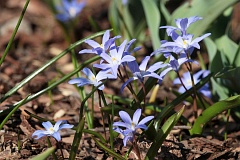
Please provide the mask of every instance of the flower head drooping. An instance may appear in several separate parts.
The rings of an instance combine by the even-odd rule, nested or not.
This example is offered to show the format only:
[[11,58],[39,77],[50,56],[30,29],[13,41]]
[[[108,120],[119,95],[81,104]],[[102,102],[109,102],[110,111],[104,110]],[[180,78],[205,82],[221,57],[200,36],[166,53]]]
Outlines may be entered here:
[[[80,77],[79,78],[75,78],[69,81],[68,83],[71,84],[77,84],[78,88],[79,87],[86,85],[94,85],[96,87],[102,83],[101,80],[109,78],[109,79],[113,79],[115,78],[112,74],[108,74],[107,71],[103,70],[101,71],[95,76],[89,68],[85,68],[81,71],[86,75],[86,78]],[[104,85],[102,85],[97,89],[102,90],[104,89]]]
[[73,128],[74,125],[67,124],[66,121],[62,120],[59,121],[58,120],[54,126],[50,123],[52,122],[46,121],[48,122],[43,122],[42,124],[46,130],[36,130],[32,135],[33,138],[36,139],[40,139],[42,137],[46,136],[50,136],[54,137],[58,142],[59,140],[60,142],[61,138],[59,131],[62,129]]
[[80,51],[79,54],[88,53],[92,53],[100,55],[102,53],[104,53],[108,51],[110,47],[110,46],[114,44],[116,39],[120,38],[122,36],[116,36],[112,38],[110,38],[110,30],[107,30],[104,34],[102,39],[102,43],[100,44],[97,42],[93,40],[85,40],[85,44],[86,43],[92,47],[92,49],[85,49]]
[[[205,78],[210,72],[209,70],[202,70],[198,72],[193,75],[194,83],[195,84],[196,84],[202,79],[200,78]],[[185,86],[187,90],[188,89],[192,88],[192,85],[191,76],[189,72],[187,72],[183,74],[182,81]],[[205,96],[209,98],[211,98],[211,92],[209,86],[209,85],[207,82],[203,87],[199,89],[199,92],[203,94]],[[184,87],[184,86],[181,86],[178,90],[178,92],[183,93],[186,91]],[[173,82],[173,84],[181,84],[181,82],[179,78],[176,78]]]
[[62,0],[62,5],[57,7],[58,8],[56,8],[59,13],[56,16],[57,19],[63,22],[69,21],[70,20],[76,18],[79,13],[81,12],[84,7],[85,7],[86,3],[85,1],[80,2],[80,3],[76,0],[70,0],[72,1],[66,0]]
[[[128,140],[132,140],[137,129],[140,128],[144,130],[147,130],[148,128],[145,124],[154,118],[154,116],[148,116],[144,118],[139,122],[139,121],[142,111],[141,109],[137,109],[134,114],[132,120],[128,113],[124,111],[120,111],[119,114],[123,122],[114,122],[113,125],[114,128],[113,129],[117,132],[123,134],[124,138],[124,146],[126,146],[127,139]],[[127,129],[123,130],[118,127],[125,127]]]

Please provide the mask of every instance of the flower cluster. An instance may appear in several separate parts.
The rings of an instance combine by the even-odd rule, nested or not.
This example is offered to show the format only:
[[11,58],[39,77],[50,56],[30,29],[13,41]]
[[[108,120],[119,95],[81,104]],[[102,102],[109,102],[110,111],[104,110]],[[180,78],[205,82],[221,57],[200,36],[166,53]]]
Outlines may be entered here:
[[63,22],[69,21],[70,20],[76,18],[79,13],[81,12],[84,7],[85,7],[86,3],[85,1],[80,2],[80,3],[76,0],[62,0],[62,4],[61,6],[57,6],[56,8],[58,12],[58,14],[56,16],[57,19]]
[[[137,80],[144,85],[144,81],[146,77],[156,78],[160,84],[169,71],[174,71],[178,73],[180,67],[184,64],[186,64],[190,72],[190,66],[194,63],[198,64],[198,62],[191,59],[191,55],[194,49],[200,49],[199,42],[210,35],[210,33],[205,34],[197,38],[193,39],[194,35],[187,33],[187,28],[193,23],[201,19],[201,17],[194,16],[189,18],[177,19],[176,22],[177,27],[169,26],[164,26],[159,28],[166,28],[167,33],[173,41],[170,42],[165,40],[161,41],[161,45],[160,48],[144,58],[140,64],[138,64],[135,57],[130,54],[137,51],[142,47],[132,47],[135,39],[129,41],[125,40],[118,46],[115,41],[122,37],[116,36],[110,39],[110,31],[108,30],[104,33],[101,44],[93,40],[87,40],[85,41],[92,49],[85,49],[80,51],[79,54],[90,53],[95,54],[101,57],[100,63],[92,65],[100,71],[95,76],[89,68],[85,68],[81,71],[86,75],[86,78],[81,77],[72,79],[68,82],[71,84],[77,84],[77,86],[83,86],[89,84],[93,85],[96,87],[100,85],[104,79],[117,79],[119,76],[123,82],[121,89],[121,93],[127,85],[131,90],[130,82]],[[138,122],[141,115],[141,109],[139,109],[134,113],[132,121],[128,114],[124,111],[120,111],[119,114],[123,121],[124,122],[116,122],[113,124],[114,130],[124,136],[124,146],[126,146],[127,140],[132,141],[136,132],[136,129],[140,128],[146,130],[147,126],[144,124],[153,119],[153,116],[149,116]],[[174,84],[179,84],[180,82],[183,86],[179,88],[179,92],[182,93],[191,88],[193,84],[191,80],[193,79],[195,84],[199,82],[201,78],[206,77],[209,73],[209,71],[200,71],[194,75],[192,75],[188,72],[183,75],[183,79],[179,77],[178,79],[174,80]],[[150,58],[157,54],[162,54],[169,61],[165,62],[156,62],[150,66],[148,66]],[[211,93],[209,89],[209,84],[207,84],[198,91],[207,97],[211,97]],[[128,78],[126,81],[121,71],[120,67],[124,67],[124,71]],[[103,90],[104,86],[102,85],[98,90]],[[124,131],[121,127],[125,127]]]
[[[137,109],[134,114],[132,120],[128,113],[124,111],[120,111],[119,114],[119,115],[123,121],[124,122],[114,122],[113,125],[113,129],[117,132],[123,135],[124,136],[123,141],[124,146],[126,146],[128,140],[129,141],[133,141],[136,130],[140,128],[144,130],[147,130],[148,128],[145,124],[154,118],[154,116],[148,116],[144,118],[139,122],[139,121],[142,111],[141,109]],[[126,129],[124,130],[121,128],[119,127],[123,127]]]
[[[116,45],[115,40],[119,38],[120,38],[120,36],[116,36],[112,38],[110,38],[110,32],[108,29],[104,34],[102,39],[102,43],[100,44],[97,42],[93,40],[86,40],[85,43],[86,43],[92,47],[92,49],[85,49],[80,51],[79,54],[87,53],[91,53],[99,55],[102,58],[99,64],[94,64],[93,67],[100,69],[100,70],[96,76],[94,75],[90,69],[86,68],[82,70],[84,74],[85,74],[87,78],[81,78],[83,77],[73,79],[68,82],[71,84],[76,84],[79,86],[83,86],[88,84],[92,84],[96,87],[97,86],[101,83],[101,80],[108,79],[117,79],[117,78],[119,67],[135,61],[136,59],[130,54],[140,49],[139,47],[134,48],[131,52],[130,50],[131,46],[135,40],[132,40],[127,43],[127,40],[124,40],[122,44],[119,46]],[[97,89],[102,90],[103,91],[104,87],[103,85]]]
[[[196,38],[193,40],[194,35],[187,33],[187,28],[193,23],[197,21],[202,19],[203,18],[196,16],[192,16],[194,17],[178,19],[175,20],[177,27],[169,26],[163,26],[159,28],[166,28],[167,35],[170,36],[173,41],[170,42],[165,40],[161,41],[162,44],[160,48],[152,53],[151,55],[163,54],[165,58],[169,59],[169,61],[164,69],[159,76],[163,78],[168,72],[174,70],[172,71],[178,72],[179,68],[184,64],[189,63],[194,63],[198,64],[198,62],[191,59],[191,55],[193,52],[194,48],[200,49],[200,47],[199,42],[203,40],[205,38],[211,35],[212,34],[208,33]],[[179,88],[179,92],[181,93],[185,92],[185,88],[189,90],[192,86],[192,84],[190,74],[189,72],[185,73],[183,78],[185,79],[186,75],[190,78],[187,82],[183,80],[183,84],[181,85],[187,85],[184,87]],[[206,77],[209,73],[209,71],[200,71],[200,72],[193,76],[194,82],[194,84],[199,83],[200,79]],[[201,93],[207,97],[211,97],[211,93],[209,89],[209,84],[207,84],[199,91]],[[174,84],[177,84],[181,82],[179,78],[174,81]],[[190,79],[190,84],[189,82]],[[204,88],[205,92],[203,89]]]
[[[177,27],[169,26],[164,26],[159,28],[166,28],[167,34],[172,38],[173,42],[169,42],[165,40],[162,41],[162,44],[159,49],[153,52],[150,56],[146,56],[142,61],[139,66],[136,61],[135,57],[131,56],[132,52],[138,51],[141,47],[137,47],[130,51],[130,49],[135,39],[132,40],[127,43],[127,40],[125,40],[118,46],[116,45],[115,40],[121,38],[121,36],[116,36],[110,39],[110,31],[108,30],[104,33],[101,44],[93,40],[86,40],[85,42],[93,48],[91,49],[85,49],[80,51],[79,54],[87,53],[91,53],[99,55],[102,59],[99,64],[95,64],[92,66],[101,70],[96,76],[88,68],[84,68],[83,71],[87,78],[79,78],[73,79],[68,82],[71,84],[76,84],[79,86],[83,86],[87,84],[92,84],[97,87],[101,82],[101,80],[108,79],[116,79],[118,76],[119,67],[121,66],[128,67],[131,72],[128,79],[124,82],[121,88],[122,93],[124,89],[131,81],[138,80],[143,83],[145,77],[152,77],[158,79],[158,82],[161,83],[166,74],[170,71],[178,72],[179,68],[184,64],[189,63],[199,63],[191,59],[191,55],[194,49],[195,48],[200,49],[199,42],[206,37],[210,35],[210,33],[205,34],[202,36],[198,37],[193,40],[194,35],[187,33],[187,28],[193,23],[203,18],[196,16],[195,17],[185,18],[176,20]],[[162,53],[165,58],[169,59],[168,63],[158,62],[155,63],[150,66],[147,66],[151,56]],[[162,73],[157,73],[158,69],[162,69]],[[97,89],[103,90],[105,86],[102,86]],[[208,84],[205,88],[209,88]],[[198,82],[197,79],[194,83]],[[206,92],[200,92],[204,94]],[[210,95],[204,95],[208,97]]]
[[46,136],[50,136],[54,137],[58,142],[59,140],[60,142],[61,138],[59,131],[62,129],[73,128],[74,125],[67,124],[66,121],[60,120],[59,122],[58,120],[54,126],[50,123],[52,122],[46,121],[48,122],[43,122],[42,124],[46,130],[36,130],[32,135],[33,138],[36,139],[40,139],[42,137]]

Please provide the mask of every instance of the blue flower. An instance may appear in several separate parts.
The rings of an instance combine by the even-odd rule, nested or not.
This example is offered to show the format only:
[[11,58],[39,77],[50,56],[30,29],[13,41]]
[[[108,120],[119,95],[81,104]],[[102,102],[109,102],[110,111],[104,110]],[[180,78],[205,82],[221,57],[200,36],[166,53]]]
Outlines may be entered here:
[[68,21],[75,18],[82,10],[85,7],[86,3],[85,1],[80,2],[80,3],[76,0],[62,0],[62,5],[57,7],[56,9],[60,13],[56,15],[56,18],[61,21],[64,22]]
[[139,121],[142,111],[141,109],[137,109],[134,114],[132,120],[128,113],[124,111],[120,111],[119,114],[121,118],[124,121],[122,122],[115,122],[114,121],[113,126],[118,127],[125,127],[126,129],[130,129],[131,131],[136,132],[137,129],[140,128],[144,130],[147,130],[148,127],[147,127],[145,123],[146,123],[154,118],[154,116],[148,116],[144,118],[139,122]]
[[169,56],[170,60],[169,63],[166,64],[166,68],[161,72],[160,77],[162,77],[163,78],[168,72],[174,70],[172,71],[178,72],[179,69],[181,65],[187,62],[191,62],[197,64],[198,64],[198,62],[194,60],[190,59],[189,60],[184,52],[183,54],[182,54],[177,58],[179,59],[175,59],[172,55]]
[[85,44],[86,43],[92,47],[92,49],[85,49],[80,51],[79,54],[88,53],[92,53],[100,55],[102,53],[104,53],[108,51],[110,46],[114,44],[116,39],[122,37],[120,36],[116,36],[112,38],[110,38],[110,32],[108,29],[104,34],[102,39],[102,43],[100,44],[97,42],[93,40],[85,40]]
[[[137,109],[134,114],[132,120],[128,113],[124,111],[120,111],[119,114],[123,122],[114,122],[113,125],[113,129],[117,132],[123,135],[124,137],[123,143],[124,141],[124,146],[126,146],[126,142],[129,140],[132,141],[137,129],[140,128],[144,130],[147,130],[148,128],[145,124],[154,118],[154,116],[148,116],[144,118],[139,122],[139,121],[142,111],[141,109]],[[125,127],[127,129],[123,130],[118,127]]]
[[202,17],[194,16],[193,17],[176,19],[175,22],[177,26],[178,27],[168,26],[163,26],[159,28],[164,28],[168,29],[166,31],[168,35],[168,36],[172,36],[173,32],[175,32],[175,30],[177,30],[181,32],[181,36],[187,35],[186,31],[189,26],[193,23],[197,21],[202,19]]
[[125,147],[127,143],[127,141],[128,141],[132,142],[134,138],[134,134],[132,130],[129,129],[123,130],[121,128],[114,126],[113,129],[114,131],[119,133],[119,134],[123,135],[123,143]]
[[[78,88],[79,87],[90,84],[95,86],[96,87],[102,83],[101,80],[109,78],[109,79],[113,79],[116,77],[112,75],[107,73],[108,72],[103,70],[101,71],[95,76],[89,68],[85,68],[81,71],[86,75],[86,78],[81,77],[77,78],[75,78],[69,81],[68,83],[71,84],[77,84]],[[104,85],[102,85],[97,89],[102,90],[104,89]]]
[[[46,130],[36,130],[32,135],[33,138],[35,139],[39,139],[44,136],[50,136],[54,137],[58,142],[59,140],[60,142],[61,138],[59,131],[62,129],[73,128],[74,125],[66,124],[65,122],[67,121],[60,120],[59,122],[58,120],[54,126],[49,122],[50,121],[44,122],[42,124]],[[62,124],[63,123],[65,124]]]
[[111,70],[112,74],[116,77],[117,77],[117,74],[119,66],[124,62],[130,62],[135,60],[135,57],[131,56],[132,55],[127,55],[123,56],[124,50],[126,43],[126,39],[118,48],[115,46],[113,46],[110,50],[110,54],[104,53],[104,52],[101,54],[100,55],[105,62],[107,62],[108,63],[103,63],[102,60],[100,64],[94,64],[93,66],[97,68],[103,69],[103,70],[107,69]]
[[121,88],[121,92],[123,92],[123,90],[130,82],[138,79],[139,81],[143,83],[144,79],[144,77],[152,77],[160,80],[161,82],[162,78],[162,77],[155,73],[155,71],[166,66],[168,64],[163,64],[163,62],[158,62],[154,64],[147,69],[147,64],[150,58],[150,56],[146,56],[142,61],[142,62],[139,67],[137,63],[135,63],[129,62],[129,67],[133,74],[133,77],[129,78],[122,86]]
[[[179,36],[175,34],[177,33],[173,33],[172,36],[172,38],[174,42],[166,42],[160,46],[162,47],[160,48],[167,48],[169,52],[169,49],[172,49],[172,53],[173,52],[177,54],[178,54],[190,52],[192,51],[193,48],[201,49],[200,48],[199,42],[205,38],[211,35],[211,33],[209,33],[205,34],[200,37],[198,37],[193,40],[193,35],[189,34],[182,37],[183,36]],[[190,49],[191,51],[189,51]]]
[[[198,72],[193,75],[194,83],[195,84],[196,84],[202,79],[200,78],[205,78],[210,72],[209,70],[202,70]],[[182,81],[186,88],[187,89],[193,88],[192,87],[192,85],[191,76],[189,72],[187,72],[183,74]],[[199,92],[203,94],[205,96],[209,98],[211,98],[211,93],[210,88],[208,83],[203,86],[203,87],[199,89]],[[184,87],[182,85],[180,88],[179,86],[178,92],[183,93],[186,91]],[[181,84],[181,82],[179,78],[176,78],[173,82],[173,84]]]

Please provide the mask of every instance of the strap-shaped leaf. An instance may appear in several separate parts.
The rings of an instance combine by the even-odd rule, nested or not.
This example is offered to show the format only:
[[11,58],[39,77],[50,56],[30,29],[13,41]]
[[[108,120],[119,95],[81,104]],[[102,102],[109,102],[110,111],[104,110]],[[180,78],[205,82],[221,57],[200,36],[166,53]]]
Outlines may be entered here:
[[193,135],[201,135],[203,130],[203,129],[207,123],[208,122],[213,118],[224,111],[232,108],[237,107],[240,105],[240,95],[236,95],[238,96],[233,96],[225,100],[221,101],[218,102],[208,108],[202,112],[202,113],[196,120],[191,130],[190,129],[190,134]]
[[151,39],[152,41],[154,50],[155,50],[160,47],[159,31],[160,19],[160,13],[158,8],[157,7],[157,6],[153,0],[141,0],[144,10],[147,22],[147,24],[150,30]]
[[158,152],[158,151],[161,146],[163,142],[166,138],[169,133],[178,121],[182,114],[184,110],[184,107],[182,107],[180,111],[177,113],[176,113],[170,117],[168,119],[164,124],[160,130],[158,132],[156,137],[148,151],[146,156],[145,159],[146,160],[150,160],[154,159],[154,158]]
[[42,153],[30,159],[33,160],[42,160],[46,159],[55,151],[56,147],[52,147],[50,148],[49,148],[45,151]]

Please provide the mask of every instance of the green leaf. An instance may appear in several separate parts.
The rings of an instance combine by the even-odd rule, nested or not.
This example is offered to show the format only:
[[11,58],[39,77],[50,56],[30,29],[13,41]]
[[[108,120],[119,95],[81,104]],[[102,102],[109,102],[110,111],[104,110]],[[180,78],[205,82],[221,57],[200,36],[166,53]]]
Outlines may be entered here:
[[79,146],[83,131],[84,125],[84,119],[85,119],[83,116],[79,123],[76,130],[73,141],[71,148],[71,150],[69,160],[75,160],[77,151],[78,151]]
[[[88,60],[83,63],[76,69],[72,72],[64,76],[64,77],[57,81],[53,83],[46,88],[28,97],[24,104],[32,100],[45,93],[62,83],[67,80],[81,70],[86,66],[91,63],[95,61],[100,59],[99,55],[94,57]],[[23,101],[22,99],[21,101],[20,101],[16,103],[11,107],[8,109],[11,109]],[[1,116],[4,111],[0,113],[0,117]]]
[[194,136],[203,134],[202,133],[203,129],[207,123],[208,122],[213,118],[217,116],[218,114],[222,113],[222,112],[235,107],[239,107],[240,103],[240,95],[236,95],[238,96],[233,96],[225,100],[221,101],[218,102],[214,104],[202,112],[202,113],[196,120],[191,130],[190,129],[190,134]]
[[160,19],[160,13],[158,8],[157,7],[157,6],[153,0],[148,0],[150,1],[145,0],[141,0],[144,10],[147,22],[147,24],[150,30],[151,39],[152,41],[154,50],[155,50],[160,47],[159,31]]
[[[229,60],[229,64],[231,65],[235,65],[234,62],[237,62],[236,66],[240,66],[240,57],[236,55],[240,53],[238,51],[237,53],[238,47],[238,45],[236,43],[229,39],[230,38],[226,35],[224,35],[218,39],[216,39],[216,43],[215,41],[218,50],[227,57],[227,60]],[[236,57],[238,57],[237,59],[236,61]]]
[[158,132],[156,137],[148,151],[146,156],[145,159],[146,160],[150,160],[154,159],[154,158],[158,152],[159,148],[160,148],[163,142],[166,138],[167,136],[178,121],[182,114],[184,110],[184,107],[182,107],[182,109],[177,113],[176,113],[169,118],[168,119],[164,124],[160,130]]
[[240,94],[240,86],[239,81],[240,83],[240,77],[236,75],[240,75],[240,67],[235,67],[237,68],[232,67],[228,66],[230,67],[225,67],[218,73],[213,77],[219,78],[223,81],[222,82],[227,88],[232,90],[233,91],[238,92],[236,93]]
[[[155,128],[158,129],[164,118],[165,117],[174,109],[174,107],[183,101],[193,93],[193,88],[190,89],[184,93],[179,96],[166,106],[164,108],[158,115],[156,118]],[[212,74],[209,75],[201,80],[200,82],[195,85],[195,88],[198,89],[200,88],[209,81],[212,76]]]
[[[217,52],[217,48],[215,44],[212,40],[212,39],[208,37],[204,39],[204,43],[207,49],[207,50],[209,57],[209,61],[212,62],[213,61],[215,56],[216,56]],[[210,65],[212,65],[211,62]]]
[[168,10],[165,5],[165,3],[168,1],[166,0],[161,0],[160,3],[160,10],[164,17],[167,22],[169,22],[171,20],[171,16]]
[[52,148],[48,148],[47,150],[40,154],[30,159],[33,160],[42,160],[46,159],[55,151],[55,147],[50,147]]
[[107,152],[112,156],[118,159],[119,160],[125,160],[123,157],[115,152],[108,148],[103,144],[97,140],[98,139],[93,138],[97,145]]
[[222,85],[221,85],[220,81],[215,81],[219,79],[213,79],[212,77],[211,81],[211,85],[212,83],[213,88],[212,92],[214,96],[217,96],[217,100],[223,100],[229,97],[228,94],[229,96],[229,92],[228,88],[227,88]]
[[198,16],[203,17],[203,20],[197,22],[191,25],[191,27],[189,27],[188,32],[195,35],[195,37],[200,36],[209,26],[212,22],[216,20],[218,16],[222,14],[225,9],[237,2],[239,1],[237,0],[192,0],[190,5],[189,1],[185,1],[185,3],[179,7],[173,12],[171,21],[171,25],[176,25],[174,20],[178,18],[183,18],[193,16]]

